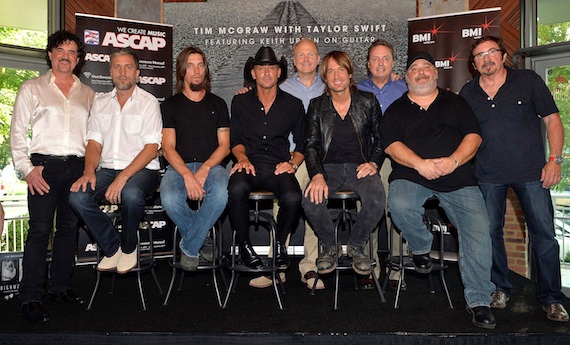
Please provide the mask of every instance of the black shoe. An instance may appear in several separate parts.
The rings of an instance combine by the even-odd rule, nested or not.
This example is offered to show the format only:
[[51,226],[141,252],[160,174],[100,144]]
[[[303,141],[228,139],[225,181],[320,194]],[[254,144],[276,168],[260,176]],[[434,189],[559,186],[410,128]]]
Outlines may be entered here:
[[251,244],[247,242],[243,242],[245,243],[239,244],[239,250],[241,259],[244,265],[250,268],[255,269],[259,269],[263,267],[263,263],[260,257],[256,253],[253,248]]
[[210,236],[206,237],[205,241],[203,245],[199,251],[200,256],[205,260],[209,262],[213,262],[214,260],[214,243]]
[[42,305],[41,302],[33,301],[22,304],[22,310],[25,318],[30,321],[40,323],[49,321],[49,315],[46,314]]
[[415,269],[418,273],[422,273],[427,274],[431,272],[432,270],[432,261],[430,257],[428,252],[428,254],[423,254],[419,255],[413,254],[413,265]]
[[287,253],[287,246],[278,242],[277,243],[277,249],[276,264],[276,268],[280,270],[285,270],[289,267],[290,261],[290,260]]
[[85,300],[81,297],[76,295],[71,289],[68,289],[68,290],[57,293],[48,293],[48,296],[51,301],[62,301],[66,303],[73,304],[84,304]]
[[495,329],[496,325],[495,317],[492,313],[490,307],[482,306],[471,308],[468,306],[466,306],[467,311],[472,315],[472,323],[478,327],[489,329]]

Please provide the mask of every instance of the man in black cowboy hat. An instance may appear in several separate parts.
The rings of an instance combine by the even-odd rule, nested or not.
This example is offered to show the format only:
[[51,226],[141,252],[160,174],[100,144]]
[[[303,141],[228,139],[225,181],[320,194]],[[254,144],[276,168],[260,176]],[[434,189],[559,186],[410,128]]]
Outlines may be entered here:
[[[235,163],[230,173],[228,209],[232,225],[236,232],[236,241],[239,245],[240,256],[244,264],[252,268],[260,268],[263,264],[249,242],[249,207],[248,196],[251,191],[263,189],[275,193],[281,207],[277,218],[277,238],[278,246],[276,256],[278,269],[286,269],[289,263],[285,242],[288,235],[301,216],[301,191],[294,174],[304,158],[304,107],[300,100],[280,90],[277,85],[287,77],[287,64],[284,56],[279,61],[271,47],[260,47],[254,58],[250,57],[246,63],[244,73],[245,80],[255,85],[253,92],[235,96],[232,101],[230,130],[231,142],[231,151],[235,158]],[[293,140],[296,146],[292,154],[289,149],[289,133],[293,133]]]

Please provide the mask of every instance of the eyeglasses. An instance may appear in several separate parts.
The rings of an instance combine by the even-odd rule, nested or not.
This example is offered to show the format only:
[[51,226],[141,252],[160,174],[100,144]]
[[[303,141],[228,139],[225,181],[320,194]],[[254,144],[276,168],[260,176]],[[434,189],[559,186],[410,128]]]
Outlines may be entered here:
[[500,51],[500,50],[493,48],[487,51],[478,53],[479,54],[474,55],[474,59],[477,60],[482,60],[485,56],[490,55],[496,54],[495,53]]

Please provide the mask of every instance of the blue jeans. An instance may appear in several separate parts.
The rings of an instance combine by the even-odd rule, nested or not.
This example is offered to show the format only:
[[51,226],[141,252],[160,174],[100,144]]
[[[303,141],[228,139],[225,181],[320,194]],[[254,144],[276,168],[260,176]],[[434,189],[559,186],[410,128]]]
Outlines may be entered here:
[[159,181],[158,171],[144,168],[131,176],[121,191],[121,219],[122,229],[120,237],[111,221],[102,211],[99,207],[99,202],[103,200],[107,189],[121,171],[102,168],[96,172],[96,187],[93,192],[89,183],[85,192],[81,191],[69,194],[69,204],[75,212],[84,222],[106,256],[112,256],[121,245],[122,252],[131,253],[136,249],[137,241],[136,233],[139,228],[139,224],[144,215],[145,199],[156,191]]
[[416,254],[425,254],[431,251],[433,236],[423,221],[424,210],[423,205],[428,198],[436,196],[449,219],[458,230],[459,246],[459,266],[464,288],[464,297],[469,307],[489,306],[492,300],[491,295],[496,287],[491,281],[492,254],[489,222],[483,198],[478,186],[468,186],[452,192],[437,192],[410,181],[398,179],[391,182],[389,187],[388,206],[393,221],[407,241],[409,250]]
[[[329,190],[329,196],[341,190],[350,190],[356,193],[360,197],[361,205],[357,220],[352,229],[350,235],[350,241],[351,245],[358,247],[364,246],[368,240],[370,234],[374,229],[384,214],[385,204],[385,194],[383,185],[378,174],[358,179],[356,169],[358,164],[349,163],[351,164],[328,164],[324,165],[325,172],[327,176],[326,180]],[[315,232],[324,246],[329,247],[335,245],[334,232],[334,224],[327,206],[328,200],[322,203],[318,204],[311,202],[310,197],[303,197],[302,205],[306,215]]]
[[561,290],[561,278],[559,256],[559,246],[555,237],[553,207],[549,189],[543,189],[540,180],[526,183],[497,184],[479,182],[479,185],[486,203],[491,225],[491,233],[493,244],[493,264],[491,277],[496,286],[510,296],[513,291],[513,287],[508,280],[508,261],[503,236],[507,194],[509,187],[513,188],[518,198],[527,224],[533,258],[537,273],[537,298],[542,305],[546,305],[563,301],[565,297]]
[[[162,205],[167,214],[174,222],[177,226],[182,237],[180,244],[180,248],[185,255],[195,257],[199,256],[199,250],[203,245],[209,231],[218,219],[226,207],[228,196],[227,188],[229,180],[229,174],[225,168],[220,165],[216,165],[210,170],[204,185],[205,194],[200,206],[199,210],[193,210],[188,203],[188,193],[182,176],[173,168],[169,166],[161,181],[160,188],[160,192]],[[201,167],[203,163],[187,163],[186,165],[194,174]]]

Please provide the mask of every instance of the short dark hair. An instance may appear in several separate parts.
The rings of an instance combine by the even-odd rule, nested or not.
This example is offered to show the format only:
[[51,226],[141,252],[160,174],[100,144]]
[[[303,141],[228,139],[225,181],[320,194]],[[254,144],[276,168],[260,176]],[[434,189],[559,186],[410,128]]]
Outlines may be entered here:
[[386,40],[382,39],[377,39],[372,43],[368,49],[367,57],[367,61],[370,60],[370,54],[372,49],[377,46],[384,46],[390,49],[392,57],[395,61],[395,55],[393,45]]
[[139,61],[138,57],[132,49],[128,48],[120,48],[113,51],[110,56],[110,64],[111,64],[114,57],[121,55],[128,55],[133,57],[135,64],[136,69],[138,70],[139,68]]
[[485,42],[490,41],[494,42],[498,45],[502,55],[506,54],[507,52],[506,48],[502,39],[494,36],[484,36],[480,38],[481,39],[475,41],[472,45],[470,51],[470,55],[469,60],[470,64],[474,64],[474,58],[473,51],[481,44]]
[[78,36],[66,30],[62,30],[56,32],[49,36],[48,41],[46,48],[46,60],[49,68],[53,68],[48,53],[52,51],[53,49],[58,47],[66,42],[75,42],[78,48],[77,50],[79,61],[77,65],[76,69],[82,65],[85,54],[85,48],[83,43]]
[[204,52],[199,48],[195,46],[189,46],[180,52],[177,57],[176,62],[176,89],[178,92],[182,92],[184,88],[184,80],[186,72],[186,63],[190,54],[197,54],[201,55],[206,69],[206,71],[203,83],[203,89],[209,92],[211,91],[211,79],[210,72],[206,56]]

